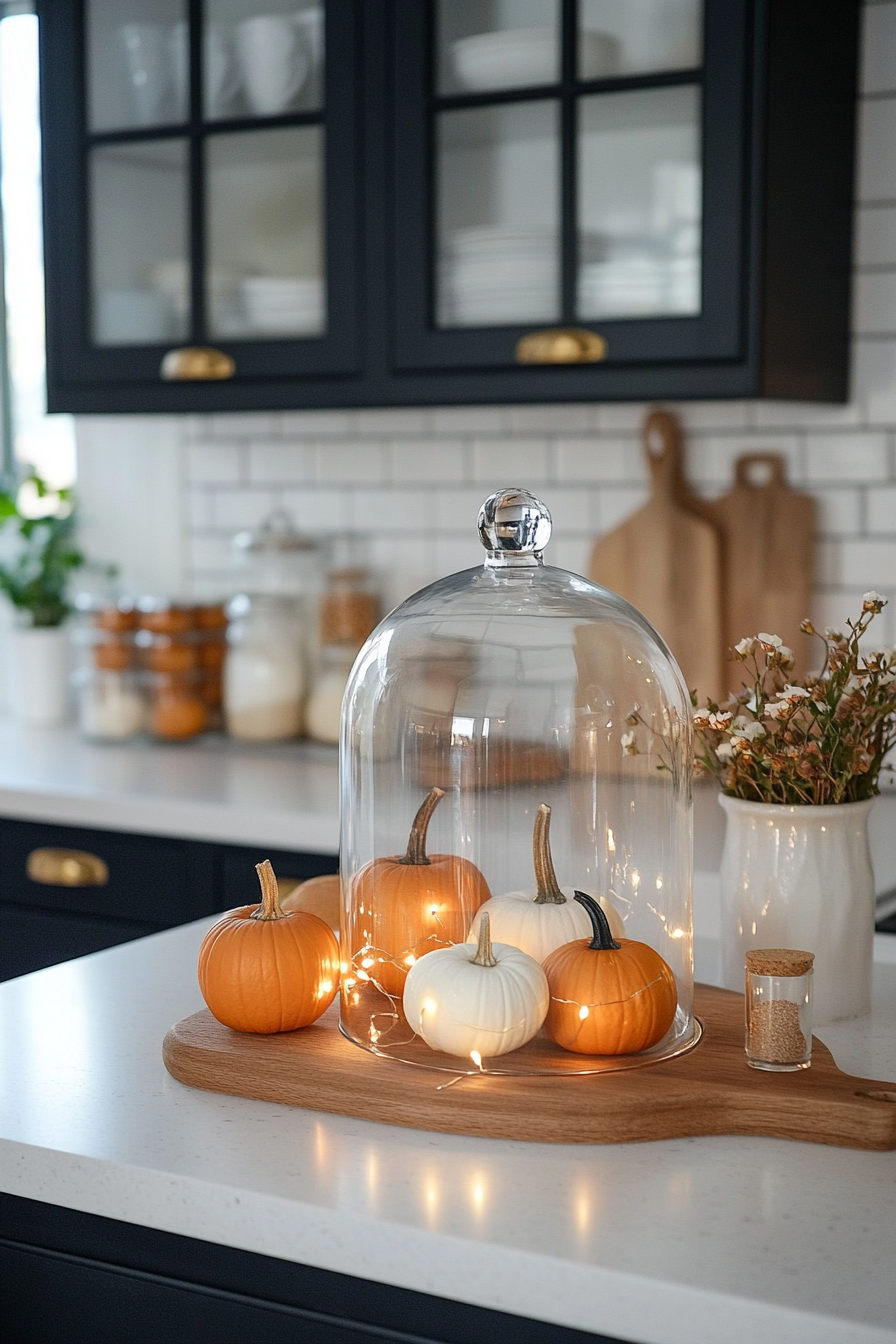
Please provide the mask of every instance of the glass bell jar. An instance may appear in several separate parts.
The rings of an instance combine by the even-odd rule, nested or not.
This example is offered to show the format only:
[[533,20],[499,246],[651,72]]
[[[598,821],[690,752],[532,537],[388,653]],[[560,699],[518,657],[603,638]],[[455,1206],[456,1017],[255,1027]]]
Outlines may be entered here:
[[341,738],[342,976],[340,1026],[347,1038],[378,1055],[449,1072],[582,1074],[630,1068],[683,1053],[700,1038],[693,1012],[691,710],[682,674],[662,639],[635,608],[613,593],[542,560],[552,530],[548,507],[523,489],[506,489],[487,499],[477,520],[485,553],[483,565],[442,579],[411,597],[380,623],[359,653],[345,693]]

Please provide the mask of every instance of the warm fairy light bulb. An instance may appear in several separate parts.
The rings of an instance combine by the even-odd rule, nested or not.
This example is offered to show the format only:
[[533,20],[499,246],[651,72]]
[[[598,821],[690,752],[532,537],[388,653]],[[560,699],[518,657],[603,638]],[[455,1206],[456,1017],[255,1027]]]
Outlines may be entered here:
[[374,965],[375,959],[372,957],[367,957],[362,960],[361,965],[366,969],[368,969]]
[[473,1050],[470,1053],[470,1057],[475,1066],[482,1072],[482,1058],[480,1052]]
[[589,1007],[586,1005],[582,1005],[579,1010],[579,1019],[583,1021],[589,1016]]
[[428,1013],[431,1015],[436,1013],[437,1009],[437,1006],[434,1000],[428,998],[421,1004],[421,1014]]

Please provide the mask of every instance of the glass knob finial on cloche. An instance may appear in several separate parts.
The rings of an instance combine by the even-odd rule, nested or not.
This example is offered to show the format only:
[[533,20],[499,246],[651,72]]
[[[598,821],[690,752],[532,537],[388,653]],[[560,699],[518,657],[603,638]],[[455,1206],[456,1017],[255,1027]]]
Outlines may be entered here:
[[519,563],[534,564],[541,561],[541,553],[551,538],[552,522],[549,509],[537,496],[520,488],[505,488],[494,493],[485,501],[480,510],[478,521],[480,539],[490,554],[487,563]]

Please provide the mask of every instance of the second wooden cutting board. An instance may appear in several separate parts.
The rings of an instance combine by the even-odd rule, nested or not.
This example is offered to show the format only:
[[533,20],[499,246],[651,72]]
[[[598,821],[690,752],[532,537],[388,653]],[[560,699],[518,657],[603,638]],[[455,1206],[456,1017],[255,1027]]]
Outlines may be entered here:
[[708,518],[697,516],[686,503],[690,496],[682,474],[682,445],[679,423],[666,412],[653,411],[645,422],[644,441],[652,482],[651,499],[630,518],[596,542],[591,559],[590,578],[625,597],[651,622],[669,645],[682,670],[689,690],[696,688],[699,698],[719,700],[725,693],[723,643],[721,543],[717,526]]
[[801,621],[810,615],[816,506],[812,498],[792,490],[786,482],[784,457],[774,453],[743,454],[736,462],[734,488],[716,501],[700,501],[699,510],[721,529],[723,545],[723,601],[725,616],[725,646],[729,649],[744,637],[764,632],[777,633],[795,654],[794,675],[805,676],[811,669],[812,654],[811,639],[799,631]]

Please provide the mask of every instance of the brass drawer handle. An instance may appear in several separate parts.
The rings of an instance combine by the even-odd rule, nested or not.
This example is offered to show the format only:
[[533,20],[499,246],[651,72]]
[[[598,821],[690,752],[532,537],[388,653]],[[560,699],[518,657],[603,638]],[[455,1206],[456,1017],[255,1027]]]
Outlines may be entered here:
[[532,333],[520,339],[516,348],[516,362],[523,364],[571,364],[599,362],[606,357],[608,349],[605,338],[587,329],[575,328],[557,328]]
[[166,352],[160,367],[160,375],[165,381],[204,381],[225,380],[233,377],[236,371],[235,361],[230,356],[219,350],[211,347],[183,347]]
[[98,856],[82,851],[47,847],[35,849],[28,855],[26,863],[26,875],[32,882],[48,885],[70,887],[103,886],[109,882],[109,870],[104,860]]

